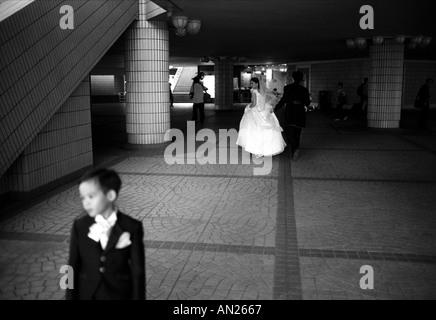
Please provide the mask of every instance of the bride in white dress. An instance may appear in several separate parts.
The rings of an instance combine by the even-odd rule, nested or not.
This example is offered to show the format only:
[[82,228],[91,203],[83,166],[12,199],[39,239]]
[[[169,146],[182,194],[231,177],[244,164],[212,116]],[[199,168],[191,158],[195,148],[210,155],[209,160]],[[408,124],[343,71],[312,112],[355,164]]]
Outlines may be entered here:
[[245,108],[243,117],[240,122],[238,137],[236,144],[242,147],[246,151],[255,155],[256,157],[277,155],[283,151],[286,145],[281,133],[283,131],[276,116],[273,112],[273,107],[270,103],[266,102],[266,95],[262,95],[259,90],[260,90],[259,78],[252,78],[250,82],[251,88],[251,103]]

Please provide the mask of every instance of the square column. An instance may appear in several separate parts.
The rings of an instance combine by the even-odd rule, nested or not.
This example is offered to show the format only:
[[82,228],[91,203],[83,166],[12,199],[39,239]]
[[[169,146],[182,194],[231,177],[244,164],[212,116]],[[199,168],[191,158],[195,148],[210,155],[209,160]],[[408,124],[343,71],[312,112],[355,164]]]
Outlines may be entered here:
[[233,63],[229,57],[221,57],[214,61],[215,65],[215,110],[231,110],[233,106],[233,77],[234,73],[233,67]]
[[390,39],[386,39],[384,43],[380,45],[372,44],[370,47],[370,73],[368,89],[368,113],[367,118],[369,127],[378,128],[399,128],[401,112],[401,108],[403,81],[404,49],[404,44],[399,44]]

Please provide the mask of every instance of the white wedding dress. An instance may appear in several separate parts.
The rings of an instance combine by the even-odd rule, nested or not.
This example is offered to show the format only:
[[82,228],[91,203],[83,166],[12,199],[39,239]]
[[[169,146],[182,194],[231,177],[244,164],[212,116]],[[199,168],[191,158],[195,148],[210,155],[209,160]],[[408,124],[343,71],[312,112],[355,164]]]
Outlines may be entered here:
[[250,109],[251,104],[247,105],[244,111],[244,114],[240,122],[238,137],[236,144],[242,147],[246,151],[253,154],[257,157],[264,156],[272,156],[283,152],[286,145],[281,132],[283,131],[276,116],[272,111],[273,108],[271,104],[265,102],[265,96],[260,94],[258,90],[253,89],[250,91],[256,95],[256,105]]

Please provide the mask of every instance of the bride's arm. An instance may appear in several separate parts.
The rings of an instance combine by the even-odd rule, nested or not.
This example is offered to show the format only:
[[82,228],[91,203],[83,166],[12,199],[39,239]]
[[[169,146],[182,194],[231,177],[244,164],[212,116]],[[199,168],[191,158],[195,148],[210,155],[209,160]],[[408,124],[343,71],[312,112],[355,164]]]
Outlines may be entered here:
[[255,107],[257,103],[257,97],[255,92],[253,91],[251,94],[251,102],[252,100],[250,107],[251,108]]

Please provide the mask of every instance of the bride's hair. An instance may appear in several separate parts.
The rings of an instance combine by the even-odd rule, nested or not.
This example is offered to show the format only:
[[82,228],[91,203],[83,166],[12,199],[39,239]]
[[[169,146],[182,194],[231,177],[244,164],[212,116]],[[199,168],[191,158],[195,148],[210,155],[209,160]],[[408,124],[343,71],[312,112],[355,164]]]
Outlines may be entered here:
[[260,93],[260,82],[258,78],[254,77],[249,80],[257,84],[258,85],[257,89]]

